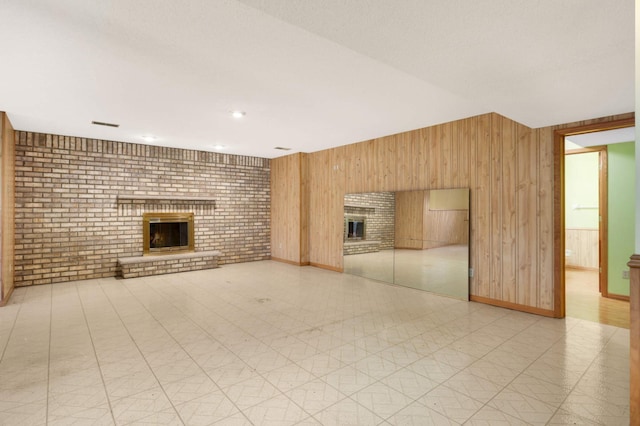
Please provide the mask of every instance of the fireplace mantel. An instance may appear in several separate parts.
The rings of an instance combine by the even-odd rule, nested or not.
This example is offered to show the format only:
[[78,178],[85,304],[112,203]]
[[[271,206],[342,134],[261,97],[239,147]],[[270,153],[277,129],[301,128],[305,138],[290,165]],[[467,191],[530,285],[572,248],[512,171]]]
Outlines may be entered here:
[[174,195],[159,196],[149,195],[123,195],[119,194],[117,197],[117,203],[136,201],[167,201],[192,202],[214,204],[215,206],[216,199],[213,197],[180,196]]

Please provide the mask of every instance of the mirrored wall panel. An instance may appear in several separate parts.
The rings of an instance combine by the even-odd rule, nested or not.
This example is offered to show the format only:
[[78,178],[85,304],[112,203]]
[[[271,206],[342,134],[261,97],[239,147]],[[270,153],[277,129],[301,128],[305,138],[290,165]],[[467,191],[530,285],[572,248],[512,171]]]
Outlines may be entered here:
[[347,194],[344,199],[344,272],[355,275],[423,290],[465,300],[469,300],[469,189],[456,189],[423,190],[392,192],[379,192]]

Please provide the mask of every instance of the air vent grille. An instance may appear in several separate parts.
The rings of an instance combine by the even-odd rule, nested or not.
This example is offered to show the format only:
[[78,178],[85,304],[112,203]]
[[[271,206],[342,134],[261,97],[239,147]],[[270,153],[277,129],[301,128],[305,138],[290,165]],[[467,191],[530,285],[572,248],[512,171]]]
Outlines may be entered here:
[[117,128],[120,126],[119,124],[111,123],[96,121],[92,121],[92,124],[102,126],[112,127]]

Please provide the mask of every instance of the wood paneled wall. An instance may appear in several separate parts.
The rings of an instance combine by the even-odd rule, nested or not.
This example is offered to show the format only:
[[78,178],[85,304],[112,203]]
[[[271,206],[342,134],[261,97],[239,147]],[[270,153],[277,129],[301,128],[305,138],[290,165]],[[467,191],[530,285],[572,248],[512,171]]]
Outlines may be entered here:
[[1,177],[0,188],[0,209],[1,213],[0,250],[0,273],[1,277],[0,288],[0,306],[4,306],[8,301],[14,287],[14,249],[15,227],[14,223],[15,201],[15,135],[14,130],[5,112],[0,112],[0,173]]
[[598,270],[600,265],[599,254],[599,243],[600,231],[597,229],[571,228],[566,228],[566,250],[565,254],[566,266],[578,269]]
[[286,157],[282,157],[276,162],[272,164],[271,175],[271,255],[272,259],[300,265],[309,265],[309,253],[308,202],[309,198],[308,183],[308,154],[298,153]]
[[395,248],[406,249],[423,249],[424,234],[425,232],[424,226],[425,218],[424,214],[425,202],[425,191],[402,191],[395,194]]
[[[555,230],[561,221],[554,213],[557,195],[554,178],[564,153],[555,154],[554,133],[557,129],[591,123],[601,123],[634,116],[630,114],[533,130],[493,112],[453,122],[384,137],[309,154],[309,258],[311,264],[335,270],[342,270],[342,201],[345,193],[450,188],[470,188],[470,267],[475,268],[470,291],[473,300],[551,316],[558,316],[554,290],[556,257],[553,250],[557,243]],[[272,160],[272,170],[291,161],[285,157]],[[277,241],[285,245],[300,245],[300,240]],[[280,223],[272,225],[272,234],[279,235]],[[289,211],[277,212],[287,217]]]

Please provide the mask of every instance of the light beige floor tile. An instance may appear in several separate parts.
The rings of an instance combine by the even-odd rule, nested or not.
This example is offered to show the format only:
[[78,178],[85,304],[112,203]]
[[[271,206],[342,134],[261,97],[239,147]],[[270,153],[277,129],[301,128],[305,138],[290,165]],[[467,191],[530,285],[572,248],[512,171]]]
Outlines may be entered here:
[[376,379],[361,371],[352,365],[349,365],[332,372],[320,378],[344,394],[348,396],[360,390],[376,381]]
[[316,379],[314,375],[296,364],[291,364],[271,371],[262,376],[273,385],[281,392],[285,392]]
[[562,403],[572,390],[568,385],[562,384],[554,384],[526,374],[522,374],[512,381],[505,389],[512,391],[537,399],[553,406],[558,407]]
[[629,424],[629,411],[628,407],[619,406],[605,402],[576,390],[570,394],[560,407],[563,410],[577,416],[582,417],[600,424],[611,425],[620,425]]
[[263,425],[267,426],[274,425],[293,425],[309,417],[309,414],[285,395],[280,394],[251,407],[244,412],[248,419],[256,425]]
[[320,377],[330,373],[343,367],[347,364],[332,356],[328,353],[322,353],[317,355],[316,355],[299,362],[298,363],[301,367],[315,375],[316,377]]
[[204,373],[201,372],[192,376],[182,378],[163,385],[164,390],[172,404],[176,405],[206,396],[210,393],[214,393],[218,391],[218,387],[211,378]]
[[[464,424],[471,426],[528,426],[531,424],[515,417],[511,416],[496,409],[488,406],[484,406],[466,421]],[[576,424],[582,424],[581,422]]]
[[224,388],[224,392],[230,400],[241,409],[245,409],[251,407],[280,394],[279,390],[261,376],[255,376],[251,378],[228,387]]
[[386,419],[408,406],[413,400],[402,393],[397,391],[382,383],[378,382],[371,385],[355,393],[350,397],[380,417]]
[[397,364],[393,361],[378,354],[374,354],[362,359],[354,364],[353,365],[359,370],[377,380],[384,378],[403,368],[403,367]]
[[547,424],[550,426],[571,425],[580,425],[591,426],[600,425],[601,423],[582,417],[574,413],[572,413],[563,409],[559,409],[554,415]]
[[444,362],[436,360],[433,356],[426,356],[414,362],[406,367],[408,369],[418,374],[428,378],[438,383],[442,383],[459,372],[461,370]]
[[371,425],[378,425],[384,420],[368,409],[351,399],[345,399],[317,413],[314,417],[321,425],[328,426],[348,426]]
[[322,380],[316,379],[285,393],[284,394],[310,414],[313,415],[346,398],[346,396]]
[[123,424],[137,422],[154,414],[171,410],[172,408],[171,404],[160,387],[156,387],[118,399],[111,399],[111,405],[116,423]]
[[46,421],[47,411],[47,407],[46,402],[42,403],[8,403],[0,400],[0,425],[6,426],[17,425],[44,425]]
[[629,331],[576,319],[558,320],[461,301],[314,268],[301,268],[267,261],[233,265],[213,270],[127,280],[106,279],[16,289],[9,306],[0,311],[0,424],[44,424],[47,415],[50,424],[213,424],[244,425],[265,423],[314,425],[329,424],[520,424],[629,424]]
[[[218,421],[240,414],[238,409],[229,398],[226,397],[222,391],[213,391],[208,393],[204,396],[175,406],[176,410],[186,425],[208,425]],[[244,420],[241,416],[240,420]]]
[[394,415],[387,419],[386,425],[411,426],[426,426],[455,425],[459,424],[436,411],[426,407],[425,405],[419,402],[414,402]]
[[206,374],[221,388],[223,389],[259,375],[255,370],[244,362],[236,358],[232,363],[210,368],[205,370]]
[[440,385],[417,400],[430,409],[435,411],[448,418],[459,423],[463,423],[478,411],[484,404],[468,396],[445,386]]
[[463,370],[444,382],[443,384],[449,388],[459,392],[483,403],[486,403],[499,393],[504,387],[480,377],[474,375],[466,370]]
[[508,389],[506,389],[493,398],[487,405],[519,419],[535,425],[545,425],[555,412],[557,407],[534,398]]
[[417,399],[430,391],[436,387],[438,383],[407,368],[404,368],[382,379],[380,382],[402,393],[412,399]]

